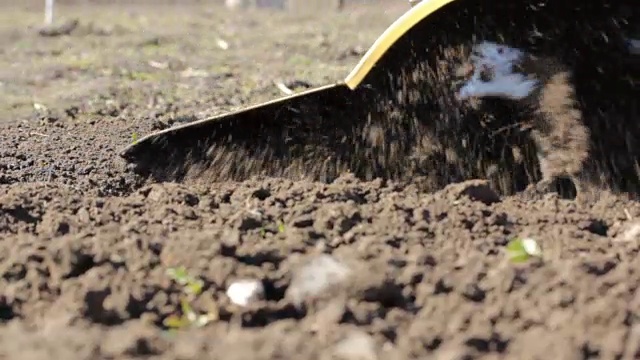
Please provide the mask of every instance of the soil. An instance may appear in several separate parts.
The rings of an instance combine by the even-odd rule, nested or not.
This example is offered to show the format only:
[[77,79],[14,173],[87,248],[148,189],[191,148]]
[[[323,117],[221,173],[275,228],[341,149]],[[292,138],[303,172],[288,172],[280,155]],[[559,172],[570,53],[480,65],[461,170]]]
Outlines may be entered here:
[[[209,184],[147,183],[130,173],[117,152],[136,138],[165,125],[219,113],[282,95],[274,81],[319,86],[343,78],[381,31],[406,9],[406,4],[350,6],[346,12],[302,17],[266,9],[235,12],[198,2],[121,4],[69,2],[56,8],[57,22],[79,19],[68,35],[40,36],[41,2],[24,2],[0,12],[0,85],[3,90],[0,115],[0,359],[427,359],[630,359],[640,356],[640,280],[638,203],[606,192],[586,204],[550,194],[538,199],[500,195],[480,179],[451,184],[436,192],[425,192],[418,183],[359,179],[345,174],[330,184],[274,178]],[[164,320],[181,312],[182,287],[171,280],[166,270],[180,266],[203,281],[203,290],[190,304],[196,312],[213,314],[206,326],[167,331]],[[261,281],[265,295],[245,307],[232,303],[225,290],[234,281],[247,278]],[[543,255],[515,264],[504,251],[509,240],[529,236],[540,245]],[[334,266],[333,283],[320,289],[322,274],[304,284],[304,267],[320,259],[319,274]]]

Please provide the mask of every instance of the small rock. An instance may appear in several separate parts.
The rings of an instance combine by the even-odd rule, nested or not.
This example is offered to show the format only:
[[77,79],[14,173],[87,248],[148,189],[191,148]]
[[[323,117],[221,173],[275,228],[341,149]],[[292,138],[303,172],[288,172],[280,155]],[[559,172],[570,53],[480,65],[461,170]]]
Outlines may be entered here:
[[242,306],[247,306],[264,298],[265,290],[261,281],[248,279],[246,280],[241,280],[233,282],[228,288],[226,292],[227,295],[234,304]]

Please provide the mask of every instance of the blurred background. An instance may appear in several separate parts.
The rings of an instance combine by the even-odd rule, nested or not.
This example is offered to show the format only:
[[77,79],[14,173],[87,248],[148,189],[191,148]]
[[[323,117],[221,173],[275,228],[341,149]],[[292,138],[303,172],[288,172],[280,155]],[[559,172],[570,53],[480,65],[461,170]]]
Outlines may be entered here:
[[410,7],[406,0],[93,0],[58,0],[54,2],[43,0],[0,0],[0,79],[0,123],[34,119],[54,122],[59,120],[88,121],[122,119],[146,132],[153,122],[172,122],[176,119],[207,116],[283,95],[283,84],[292,91],[308,87],[322,85],[344,78],[384,29]]

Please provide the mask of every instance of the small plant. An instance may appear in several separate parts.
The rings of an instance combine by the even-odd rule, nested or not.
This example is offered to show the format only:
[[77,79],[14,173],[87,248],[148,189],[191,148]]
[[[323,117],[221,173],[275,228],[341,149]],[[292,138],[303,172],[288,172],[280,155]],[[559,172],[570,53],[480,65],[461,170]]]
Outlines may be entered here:
[[168,317],[163,321],[163,325],[173,330],[176,330],[191,327],[202,327],[208,324],[208,323],[217,319],[217,315],[213,313],[199,314],[193,310],[189,302],[182,298],[181,305],[182,316],[172,315]]
[[527,261],[533,257],[541,257],[542,253],[541,249],[535,240],[530,238],[516,238],[507,243],[507,252],[510,260],[515,263],[522,263]]
[[137,143],[139,138],[137,133],[135,132],[133,133],[132,134],[132,140],[133,144]]
[[181,316],[176,315],[172,315],[163,320],[163,324],[170,329],[174,330],[191,327],[202,327],[209,323],[217,319],[217,313],[198,314],[191,306],[190,301],[201,294],[204,284],[202,280],[195,278],[188,274],[185,268],[181,267],[168,269],[166,273],[170,278],[183,287],[183,295],[180,301],[181,309]]
[[192,295],[199,295],[201,292],[204,285],[203,281],[195,278],[188,274],[184,266],[176,268],[169,268],[166,272],[167,275],[180,285],[185,287],[183,289],[185,293]]
[[[260,230],[260,236],[264,238],[266,237],[267,232],[273,233],[274,231],[270,226],[270,229],[267,229],[267,227],[261,227]],[[283,222],[282,221],[278,221],[277,226],[277,232],[280,233],[284,233],[285,231],[285,226]]]

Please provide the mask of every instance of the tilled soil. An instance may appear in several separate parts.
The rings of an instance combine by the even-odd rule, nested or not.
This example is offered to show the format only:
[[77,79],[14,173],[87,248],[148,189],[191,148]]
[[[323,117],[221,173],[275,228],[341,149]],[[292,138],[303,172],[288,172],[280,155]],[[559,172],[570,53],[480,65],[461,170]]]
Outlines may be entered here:
[[[380,32],[405,9],[404,4],[383,10],[378,6],[354,8],[331,19],[329,14],[313,19],[272,12],[229,13],[218,7],[199,5],[86,5],[60,6],[59,16],[80,18],[79,28],[66,37],[40,38],[32,26],[41,20],[38,11],[10,7],[2,16],[13,21],[3,27],[0,80],[5,94],[1,107],[0,172],[0,359],[123,359],[146,358],[179,359],[460,359],[483,358],[542,359],[632,359],[640,356],[640,264],[637,259],[640,205],[604,191],[596,202],[580,203],[550,194],[535,201],[519,195],[500,197],[483,180],[469,180],[430,194],[412,182],[360,181],[346,174],[330,184],[269,178],[238,182],[191,185],[171,183],[148,184],[128,172],[117,152],[135,138],[164,125],[221,112],[281,95],[273,82],[298,80],[317,86],[343,77]],[[195,311],[213,316],[207,326],[168,331],[163,321],[180,312],[182,287],[171,280],[166,270],[181,267],[203,281],[202,293],[190,303]],[[228,286],[241,278],[261,281],[265,295],[245,307],[234,304],[226,293]],[[521,264],[510,261],[505,250],[508,242],[517,237],[531,237],[542,247],[542,256]]]

